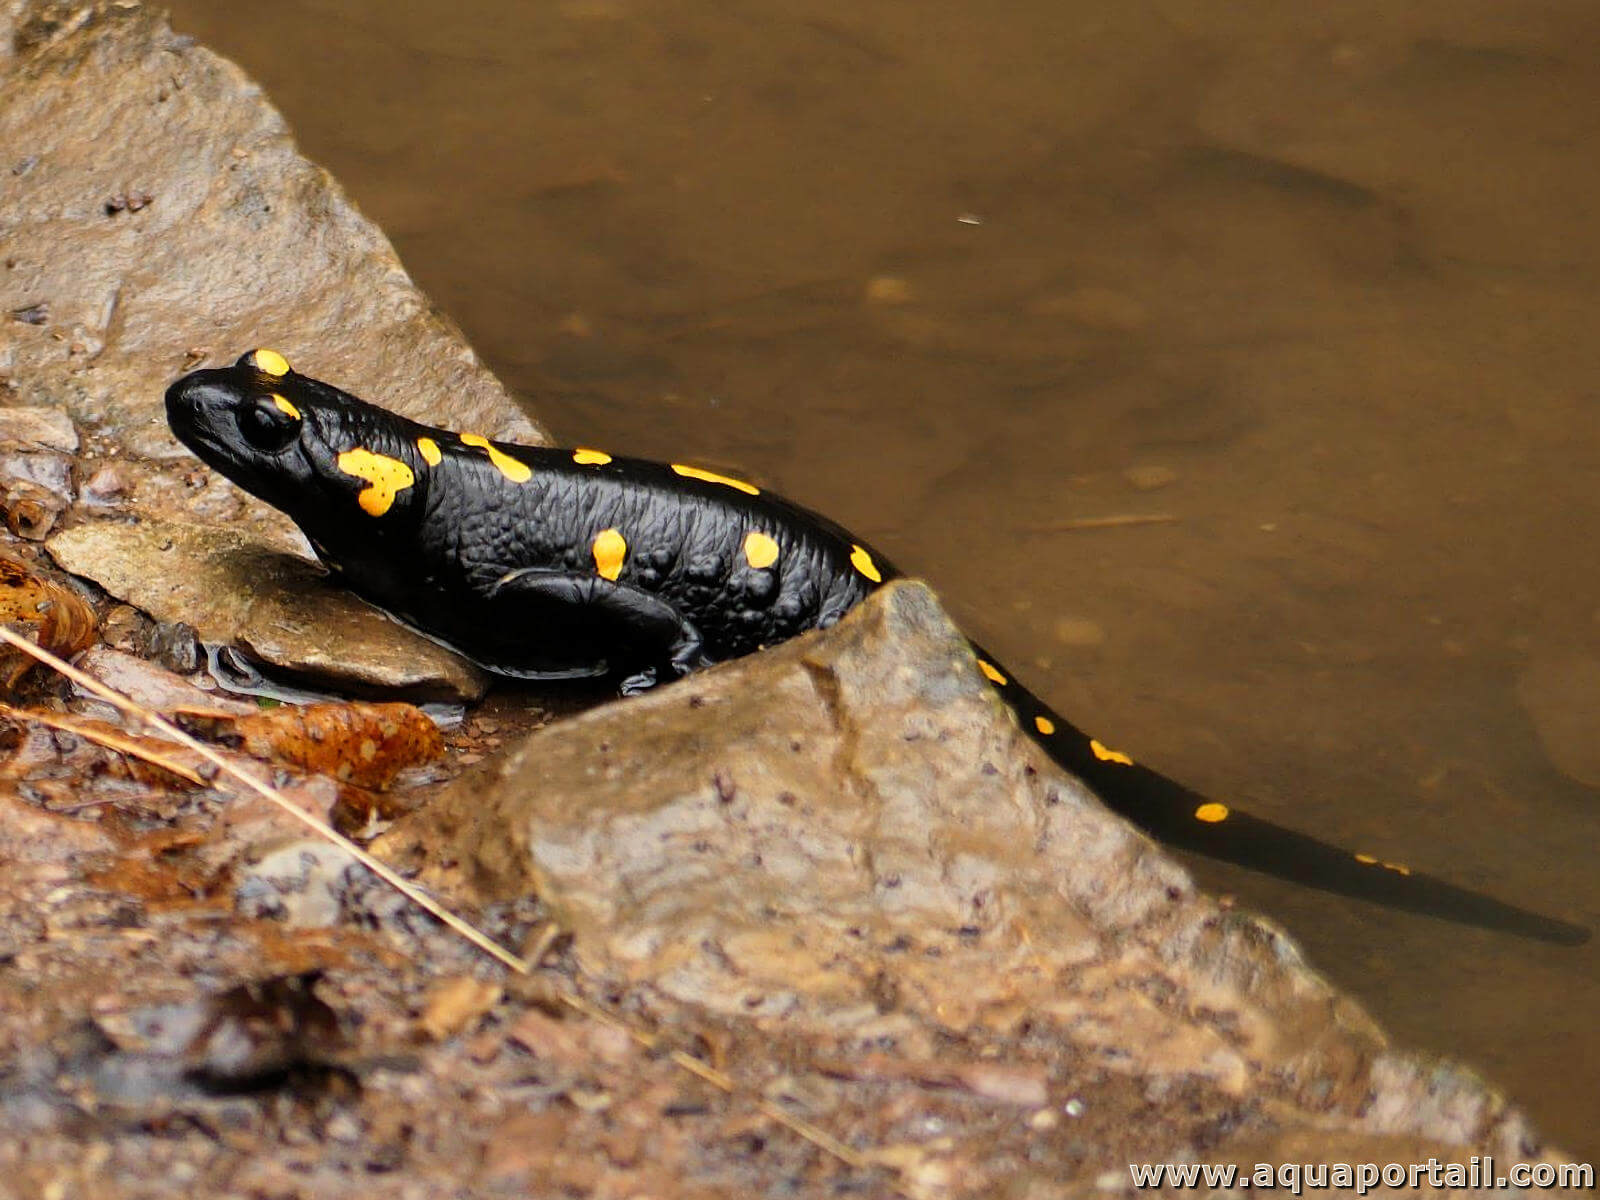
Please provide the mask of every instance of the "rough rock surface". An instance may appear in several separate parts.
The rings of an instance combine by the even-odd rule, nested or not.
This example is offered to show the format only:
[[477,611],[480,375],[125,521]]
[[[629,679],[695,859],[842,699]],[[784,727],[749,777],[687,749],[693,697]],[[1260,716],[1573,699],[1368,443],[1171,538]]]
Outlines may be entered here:
[[[258,344],[278,348],[296,365],[424,421],[481,429],[492,436],[543,440],[448,322],[410,282],[383,233],[358,213],[328,174],[300,157],[282,119],[239,68],[171,31],[157,11],[125,3],[57,4],[3,0],[0,9],[0,386],[0,404],[60,408],[94,435],[77,471],[82,483],[102,464],[130,454],[156,460],[187,456],[168,433],[161,405],[166,384],[185,370],[225,363]],[[304,629],[279,639],[286,656],[360,660],[365,648],[326,638],[317,600],[327,589],[307,590]],[[271,539],[285,520],[252,500],[225,522],[242,535]],[[125,520],[162,510],[153,490],[136,488],[117,512]],[[391,625],[384,637],[421,655],[424,643]],[[202,570],[202,563],[174,549],[172,571]],[[248,588],[253,580],[239,575],[229,586]]]
[[[1058,1113],[1075,1096],[1083,1118],[1076,1126],[1041,1118],[1027,1156],[1042,1163],[1036,1186],[1056,1171],[1121,1171],[1137,1160],[1272,1161],[1276,1145],[1313,1158],[1334,1137],[1342,1159],[1385,1161],[1429,1148],[1524,1157],[1534,1140],[1523,1119],[1468,1072],[1395,1053],[1363,1012],[1310,971],[1281,932],[1197,893],[1179,867],[1052,765],[1016,728],[930,592],[916,583],[883,589],[836,628],[537,733],[483,774],[465,778],[388,840],[388,852],[426,855],[440,881],[496,900],[535,892],[571,931],[578,963],[619,992],[741,1023],[842,1056],[832,1064],[787,1058],[788,1071],[871,1081],[938,1071],[992,1103]],[[981,1124],[951,1131],[961,1159],[985,1160]]]

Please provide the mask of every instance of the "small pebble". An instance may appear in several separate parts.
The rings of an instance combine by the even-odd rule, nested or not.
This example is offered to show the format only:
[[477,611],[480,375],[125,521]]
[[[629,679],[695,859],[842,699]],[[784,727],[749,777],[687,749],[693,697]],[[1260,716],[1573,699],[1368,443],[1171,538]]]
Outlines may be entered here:
[[187,675],[198,671],[201,661],[201,651],[196,630],[190,625],[180,622],[158,624],[151,642],[151,653],[160,665],[178,674]]
[[108,464],[98,469],[83,485],[82,496],[85,502],[92,504],[104,504],[126,495],[129,489],[129,479],[126,471],[118,464]]

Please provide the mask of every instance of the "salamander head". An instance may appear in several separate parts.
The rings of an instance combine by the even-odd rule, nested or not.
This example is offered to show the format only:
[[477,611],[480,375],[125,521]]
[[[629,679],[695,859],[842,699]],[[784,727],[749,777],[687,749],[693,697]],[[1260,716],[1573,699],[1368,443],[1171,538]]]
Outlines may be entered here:
[[397,516],[415,501],[413,450],[399,428],[400,420],[338,389],[296,373],[278,352],[259,348],[243,355],[233,366],[193,372],[176,380],[165,393],[167,418],[176,437],[205,462],[243,488],[290,515],[310,534],[334,521],[347,527],[353,520]]

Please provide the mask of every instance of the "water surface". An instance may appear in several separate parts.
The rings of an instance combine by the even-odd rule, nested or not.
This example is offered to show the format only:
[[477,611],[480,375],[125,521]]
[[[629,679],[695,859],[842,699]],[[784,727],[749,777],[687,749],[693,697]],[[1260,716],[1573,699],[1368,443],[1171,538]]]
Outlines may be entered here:
[[[1600,338],[1600,9],[1585,3],[1353,2],[1336,6],[1029,0],[1003,7],[939,0],[853,7],[798,0],[742,5],[591,0],[549,4],[305,0],[250,6],[177,0],[174,23],[245,64],[286,113],[304,145],[388,231],[416,278],[561,439],[627,453],[729,464],[837,518],[935,582],[962,623],[1067,715],[1175,777],[1266,816],[1594,926],[1600,922],[1594,851],[1600,831]],[[1548,1133],[1582,1158],[1600,1157],[1600,950],[1550,948],[1379,910],[1201,862],[1201,882],[1274,916],[1402,1041],[1464,1056],[1520,1098]]]

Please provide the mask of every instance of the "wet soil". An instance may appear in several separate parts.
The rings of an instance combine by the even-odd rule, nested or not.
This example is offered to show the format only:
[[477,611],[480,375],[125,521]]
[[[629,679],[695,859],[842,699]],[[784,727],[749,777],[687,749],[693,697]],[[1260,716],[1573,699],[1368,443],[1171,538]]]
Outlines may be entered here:
[[[303,143],[388,231],[417,279],[559,438],[626,452],[734,464],[858,530],[937,584],[962,622],[1055,705],[1173,776],[1274,818],[1593,925],[1600,917],[1594,760],[1597,641],[1595,378],[1600,242],[1592,223],[1600,24],[1588,5],[1359,4],[1324,10],[1173,4],[881,5],[850,13],[808,2],[748,8],[587,0],[551,5],[350,4],[319,0],[250,7],[178,0],[174,19],[261,78]],[[1203,880],[1281,918],[1323,966],[1405,1040],[1466,1055],[1525,1101],[1552,1136],[1590,1158],[1600,1152],[1596,1035],[1600,949],[1552,950],[1402,917],[1198,863]],[[1073,522],[1126,515],[1170,520],[1086,528]]]

